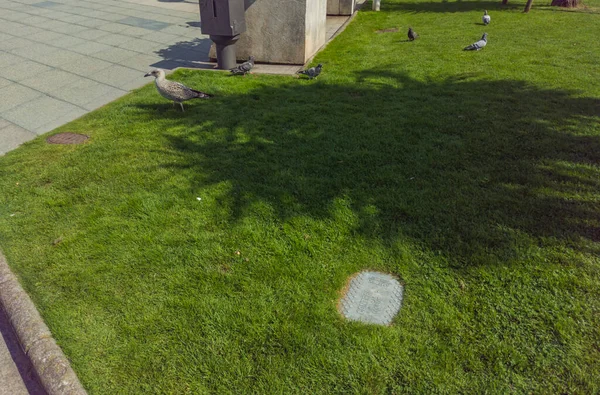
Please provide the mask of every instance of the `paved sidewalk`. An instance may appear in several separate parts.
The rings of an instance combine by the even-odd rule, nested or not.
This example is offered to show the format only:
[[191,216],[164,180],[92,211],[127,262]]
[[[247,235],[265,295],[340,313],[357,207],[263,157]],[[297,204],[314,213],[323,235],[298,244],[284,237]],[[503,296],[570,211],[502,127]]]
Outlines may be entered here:
[[0,395],[42,395],[46,394],[42,386],[37,379],[33,367],[21,349],[18,343],[17,337],[9,323],[4,311],[0,307]]
[[152,66],[171,70],[177,67],[213,67],[207,63],[210,40],[200,33],[198,3],[189,1],[171,2],[155,0],[0,0],[0,118],[0,155],[35,137],[83,115],[149,82],[143,76]]

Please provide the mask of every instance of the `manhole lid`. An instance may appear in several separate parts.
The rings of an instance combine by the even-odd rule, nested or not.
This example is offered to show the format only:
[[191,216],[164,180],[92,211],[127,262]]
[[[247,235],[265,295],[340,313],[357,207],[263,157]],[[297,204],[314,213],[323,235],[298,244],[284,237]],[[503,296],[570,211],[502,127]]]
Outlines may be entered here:
[[59,133],[51,136],[46,139],[47,142],[51,144],[80,144],[84,142],[89,139],[89,136],[81,134],[65,132],[66,133]]
[[384,273],[367,271],[361,272],[351,278],[345,294],[338,305],[341,314],[349,320],[359,321],[366,323],[385,325],[389,325],[400,309],[403,296],[403,286],[392,276]]
[[384,29],[378,30],[375,32],[380,34],[383,33],[390,33],[397,32],[400,30],[397,28],[388,28]]

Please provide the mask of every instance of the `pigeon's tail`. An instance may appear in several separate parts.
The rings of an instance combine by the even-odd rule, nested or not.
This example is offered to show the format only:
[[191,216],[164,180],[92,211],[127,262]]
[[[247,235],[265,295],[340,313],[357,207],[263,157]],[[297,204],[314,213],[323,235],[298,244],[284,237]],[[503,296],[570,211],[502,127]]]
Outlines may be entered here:
[[474,44],[472,44],[468,46],[463,49],[464,50],[477,50],[478,48],[478,46]]
[[296,73],[299,74],[309,75],[307,70],[301,70]]
[[193,98],[200,98],[205,99],[212,98],[213,96],[213,95],[199,91],[195,90],[192,90],[196,96]]

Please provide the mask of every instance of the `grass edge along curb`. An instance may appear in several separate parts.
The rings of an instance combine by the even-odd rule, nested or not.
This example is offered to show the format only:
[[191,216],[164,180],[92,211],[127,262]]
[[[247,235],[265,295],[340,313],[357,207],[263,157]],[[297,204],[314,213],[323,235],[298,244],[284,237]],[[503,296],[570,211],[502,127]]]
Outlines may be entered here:
[[62,351],[56,343],[31,300],[19,283],[16,277],[11,271],[4,256],[0,250],[0,308],[4,309],[9,321],[17,336],[20,346],[30,361],[42,385],[49,395],[82,395],[87,394]]

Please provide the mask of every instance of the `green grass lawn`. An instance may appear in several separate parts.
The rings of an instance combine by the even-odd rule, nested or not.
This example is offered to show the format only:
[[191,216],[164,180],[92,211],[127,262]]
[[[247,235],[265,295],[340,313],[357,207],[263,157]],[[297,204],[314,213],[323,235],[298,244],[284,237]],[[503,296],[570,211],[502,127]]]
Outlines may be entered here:
[[[84,146],[47,145],[43,136],[0,158],[0,245],[90,394],[212,393],[596,393],[600,391],[600,17],[600,0],[589,0],[585,9],[568,12],[536,4],[530,14],[522,14],[522,2],[441,2],[384,0],[381,13],[370,12],[370,4],[312,63],[324,63],[324,73],[315,81],[283,76],[231,77],[224,73],[179,70],[172,78],[216,95],[213,100],[190,102],[183,114],[158,95],[152,84],[57,130],[91,135]],[[343,321],[335,305],[348,276],[367,268],[396,274],[405,286],[404,304],[392,327],[381,327]],[[485,30],[489,35],[488,46],[481,52],[462,52],[463,47],[479,39]],[[408,25],[420,34],[419,41],[405,42]],[[492,25],[479,26],[484,8],[492,15]],[[380,34],[374,31],[394,27],[401,32]]]

